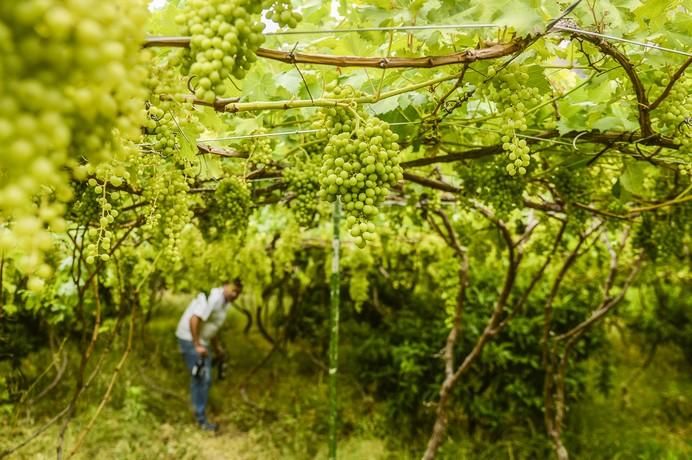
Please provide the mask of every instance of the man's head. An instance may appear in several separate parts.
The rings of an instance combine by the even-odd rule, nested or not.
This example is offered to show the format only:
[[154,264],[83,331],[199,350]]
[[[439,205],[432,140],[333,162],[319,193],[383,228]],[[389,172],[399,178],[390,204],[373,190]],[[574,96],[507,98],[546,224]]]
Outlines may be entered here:
[[238,278],[233,279],[233,280],[225,282],[223,286],[225,300],[229,302],[235,300],[239,296],[242,291],[243,286],[242,281]]

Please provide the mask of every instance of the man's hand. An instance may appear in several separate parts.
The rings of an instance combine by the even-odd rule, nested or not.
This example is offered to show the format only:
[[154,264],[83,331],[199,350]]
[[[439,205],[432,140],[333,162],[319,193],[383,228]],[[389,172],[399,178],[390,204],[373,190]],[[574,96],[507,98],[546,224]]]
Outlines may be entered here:
[[204,357],[205,357],[208,355],[208,351],[206,347],[205,346],[198,343],[199,344],[195,344],[195,350],[199,356]]

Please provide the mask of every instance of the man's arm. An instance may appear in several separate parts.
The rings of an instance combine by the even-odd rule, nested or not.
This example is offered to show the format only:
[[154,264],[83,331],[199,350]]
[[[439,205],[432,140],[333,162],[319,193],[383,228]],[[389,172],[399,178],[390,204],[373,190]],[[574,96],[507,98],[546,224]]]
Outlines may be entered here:
[[199,316],[193,314],[190,318],[189,324],[194,346],[197,353],[201,356],[206,356],[208,353],[207,348],[201,344],[200,339],[200,331],[202,320]]

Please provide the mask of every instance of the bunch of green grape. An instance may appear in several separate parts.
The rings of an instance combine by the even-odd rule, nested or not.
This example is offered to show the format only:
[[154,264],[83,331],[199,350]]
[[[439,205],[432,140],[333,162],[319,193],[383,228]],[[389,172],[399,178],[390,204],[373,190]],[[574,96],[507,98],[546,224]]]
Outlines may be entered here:
[[[111,247],[114,233],[110,227],[120,212],[110,203],[109,181],[102,177],[100,181],[92,177],[87,184],[94,190],[99,211],[95,222],[96,226],[89,228],[88,235],[92,241],[85,248],[84,253],[85,259],[88,264],[93,264],[97,258],[105,262],[109,260]],[[119,192],[115,191],[116,196]]]
[[149,91],[149,95],[146,106],[147,110],[147,117],[144,127],[144,137],[142,143],[146,150],[153,151],[168,157],[177,154],[180,149],[177,135],[180,131],[177,118],[191,118],[185,121],[196,122],[189,101],[183,101],[180,97],[185,87],[177,76],[177,72],[172,68],[171,58],[151,66],[146,82],[146,86]]
[[323,154],[327,139],[323,138],[313,138],[306,142],[305,144],[301,145],[301,149],[310,157],[316,156],[320,156]]
[[180,252],[180,236],[185,226],[191,222],[193,217],[188,201],[189,186],[184,172],[175,162],[171,162],[157,155],[142,155],[132,164],[135,171],[132,176],[131,185],[141,192],[141,200],[145,203],[140,212],[144,215],[145,221],[140,230],[147,240],[151,244],[160,251],[164,261],[178,269],[181,261]]
[[523,71],[519,65],[513,64],[498,73],[494,65],[488,68],[488,76],[494,78],[480,90],[483,95],[494,102],[496,110],[501,120],[503,149],[506,153],[508,161],[506,168],[507,173],[513,176],[517,174],[522,175],[526,174],[526,169],[530,163],[530,150],[525,140],[517,138],[516,131],[526,131],[529,122],[528,115],[528,110],[537,105],[541,99],[540,90],[534,87],[528,86],[529,76],[527,72]]
[[250,0],[190,0],[186,5],[183,13],[175,19],[183,26],[182,34],[191,36],[190,48],[182,51],[183,72],[195,78],[191,83],[195,89],[195,97],[211,104],[218,96],[224,96],[226,92],[226,79],[232,76],[238,79],[243,79],[247,71],[256,60],[256,51],[266,39],[262,33],[264,27],[260,15],[262,8],[261,3]]
[[509,175],[513,176],[517,174],[522,175],[526,174],[526,168],[530,163],[530,149],[525,139],[520,139],[515,135],[511,136],[505,135],[501,139],[503,143],[503,149],[507,154],[507,158],[509,162],[506,166],[506,170]]
[[105,163],[95,167],[90,164],[83,165],[84,173],[89,176],[88,180],[75,183],[75,201],[71,204],[69,216],[71,220],[87,229],[84,235],[83,248],[83,256],[88,264],[92,264],[99,260],[108,262],[114,239],[113,225],[119,214],[127,193],[120,190],[130,177],[130,173],[122,166],[116,166],[111,163]]
[[[403,178],[403,170],[399,165],[399,156],[398,135],[392,132],[387,123],[377,118],[367,116],[363,110],[359,113],[354,110],[341,107],[323,109],[322,134],[329,136],[327,144],[324,150],[323,161],[319,176],[321,186],[320,197],[333,203],[339,196],[343,204],[343,208],[347,217],[346,222],[352,236],[359,247],[364,247],[367,242],[375,239],[373,219],[378,213],[378,206],[389,192],[389,188]],[[352,90],[335,88],[334,95],[352,97]]]
[[241,178],[234,176],[229,176],[219,182],[213,194],[208,199],[207,205],[202,216],[200,216],[200,228],[206,239],[212,240],[222,239],[226,236],[244,235],[247,228],[252,208],[251,195],[247,185]]
[[[248,162],[252,169],[261,169],[265,168],[273,162],[273,152],[274,148],[271,139],[265,136],[259,136],[248,139],[241,144],[241,150],[248,153]],[[263,134],[267,133],[267,130],[263,129],[259,129],[252,132],[251,134]]]
[[269,9],[267,15],[267,19],[271,20],[277,23],[282,27],[288,26],[290,28],[295,28],[302,19],[302,15],[293,9],[290,0],[271,0],[264,2],[264,7]]
[[57,0],[0,1],[0,144],[3,152],[0,156],[0,212],[5,220],[0,222],[6,238],[0,239],[1,248],[7,255],[17,254],[17,267],[28,275],[38,274],[46,248],[50,248],[51,232],[63,232],[66,226],[61,212],[54,212],[57,204],[69,202],[73,195],[71,178],[84,159],[95,164],[128,157],[135,150],[129,148],[129,141],[138,141],[144,117],[143,101],[146,95],[142,83],[146,74],[140,51],[147,18],[146,3],[139,0],[108,2],[97,0],[65,1]]
[[502,160],[498,159],[491,159],[484,161],[472,161],[467,164],[458,163],[457,168],[458,174],[462,181],[463,194],[469,198],[473,197],[491,206],[499,217],[504,218],[513,211],[523,207],[523,195],[526,184],[525,178],[508,176]]
[[370,251],[357,249],[353,249],[344,251],[344,255],[341,262],[341,266],[345,273],[349,283],[349,295],[354,304],[354,308],[359,312],[363,303],[370,299],[370,282],[371,272],[375,264],[375,259]]
[[597,185],[595,180],[588,168],[580,168],[560,166],[556,166],[551,171],[550,180],[557,195],[556,199],[569,203],[578,202],[587,202],[591,201],[591,191],[595,189]]
[[100,213],[99,195],[96,194],[95,187],[90,186],[87,182],[75,182],[74,188],[75,192],[74,196],[74,200],[71,204],[67,218],[71,221],[79,225],[88,226],[97,221]]
[[313,127],[319,130],[316,137],[329,139],[330,136],[342,133],[349,133],[353,132],[358,121],[357,119],[368,116],[361,110],[356,112],[354,108],[347,108],[346,106],[356,106],[350,102],[361,94],[349,86],[341,87],[335,85],[331,85],[325,94],[325,98],[344,99],[344,105],[340,105],[318,111],[316,120],[313,123]]
[[289,191],[296,195],[290,202],[290,207],[295,215],[298,222],[301,226],[310,226],[314,220],[317,213],[318,201],[317,197],[320,189],[320,183],[319,178],[321,166],[321,159],[318,157],[312,157],[302,161],[296,161],[294,165],[284,170],[283,176],[287,183]]
[[635,247],[642,248],[653,260],[664,263],[671,258],[676,258],[684,254],[683,247],[686,236],[690,234],[692,218],[692,204],[685,203],[660,211],[643,213],[641,220],[635,231],[634,240]]
[[[672,87],[669,94],[654,112],[657,116],[654,120],[656,123],[656,127],[672,138],[675,142],[679,144],[678,153],[679,160],[678,165],[681,174],[685,176],[692,174],[692,79],[686,74],[682,74],[680,78]],[[662,87],[667,82],[664,80],[660,82]]]
[[144,126],[146,138],[151,149],[166,156],[172,156],[179,148],[176,132],[176,128],[172,113],[165,111],[161,108],[150,104],[147,112],[148,118]]

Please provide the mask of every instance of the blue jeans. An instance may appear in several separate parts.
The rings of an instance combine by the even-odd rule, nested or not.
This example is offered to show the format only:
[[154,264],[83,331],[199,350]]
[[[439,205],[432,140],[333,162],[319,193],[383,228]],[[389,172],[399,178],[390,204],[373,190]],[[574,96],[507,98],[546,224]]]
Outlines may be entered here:
[[205,361],[205,368],[203,374],[197,377],[191,375],[192,369],[199,356],[192,342],[178,338],[179,347],[184,359],[191,381],[190,387],[192,403],[196,419],[198,423],[203,423],[207,422],[205,411],[208,399],[209,391],[211,385],[212,363],[211,351],[209,351]]

